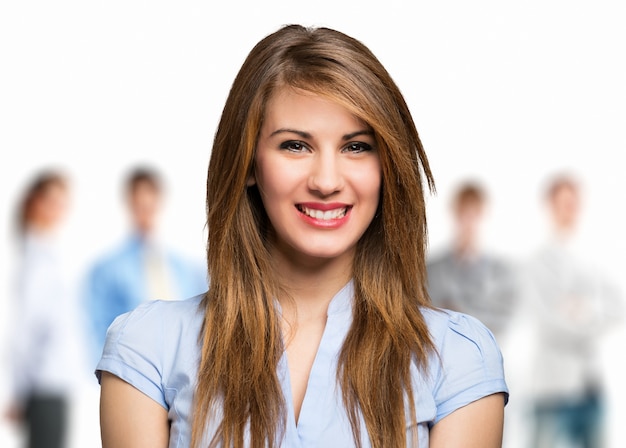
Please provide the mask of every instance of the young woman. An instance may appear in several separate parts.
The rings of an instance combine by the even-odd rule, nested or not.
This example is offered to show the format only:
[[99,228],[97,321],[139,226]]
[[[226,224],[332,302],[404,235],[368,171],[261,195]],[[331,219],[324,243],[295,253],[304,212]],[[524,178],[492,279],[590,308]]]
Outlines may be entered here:
[[425,275],[426,222],[423,183],[434,186],[427,160],[408,109],[395,83],[373,54],[360,42],[332,29],[286,26],[261,40],[249,54],[233,84],[214,141],[208,173],[207,191],[209,291],[205,295],[180,302],[153,302],[117,319],[110,328],[98,373],[101,383],[101,420],[103,447],[379,447],[500,447],[507,394],[500,352],[488,329],[470,316],[431,308],[426,292]]

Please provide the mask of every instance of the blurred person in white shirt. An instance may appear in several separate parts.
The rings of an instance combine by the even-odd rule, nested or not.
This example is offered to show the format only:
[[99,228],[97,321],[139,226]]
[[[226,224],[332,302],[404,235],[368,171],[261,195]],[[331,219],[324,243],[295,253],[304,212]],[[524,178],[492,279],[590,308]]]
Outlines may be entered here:
[[532,435],[529,442],[532,448],[551,448],[556,446],[590,448],[606,447],[605,438],[606,403],[603,376],[600,361],[602,337],[620,320],[623,310],[621,294],[617,287],[598,270],[588,256],[579,254],[575,247],[576,235],[582,203],[581,184],[573,175],[561,174],[552,178],[545,193],[546,206],[552,227],[550,237],[530,258],[527,268],[527,298],[525,305],[534,343],[531,350],[528,381]]
[[17,210],[17,260],[13,290],[11,329],[8,339],[8,348],[11,382],[9,407],[5,412],[5,416],[24,430],[25,446],[32,448],[58,448],[66,446],[71,403],[70,395],[73,384],[73,358],[76,354],[72,347],[73,310],[69,277],[64,269],[63,252],[59,246],[59,232],[68,210],[69,194],[69,184],[67,176],[59,170],[50,169],[39,172],[26,187]]

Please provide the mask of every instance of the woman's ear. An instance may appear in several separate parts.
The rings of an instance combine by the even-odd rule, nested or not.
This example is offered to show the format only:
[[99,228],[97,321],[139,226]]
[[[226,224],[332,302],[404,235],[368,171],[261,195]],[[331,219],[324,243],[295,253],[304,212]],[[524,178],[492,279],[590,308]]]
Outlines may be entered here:
[[255,185],[256,185],[256,178],[254,170],[252,170],[248,178],[247,183],[246,182],[247,187],[251,187]]

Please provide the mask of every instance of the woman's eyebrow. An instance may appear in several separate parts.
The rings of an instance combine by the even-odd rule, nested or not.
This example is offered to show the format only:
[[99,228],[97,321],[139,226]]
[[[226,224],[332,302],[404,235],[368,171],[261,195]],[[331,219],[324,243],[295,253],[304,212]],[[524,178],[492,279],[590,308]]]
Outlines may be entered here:
[[[270,137],[283,133],[292,133],[297,135],[304,139],[309,139],[313,136],[308,132],[294,129],[286,128],[280,128],[270,134]],[[346,141],[350,140],[358,136],[364,135],[371,136],[375,135],[372,130],[364,129],[347,134],[342,137],[343,140]]]
[[365,129],[363,130],[355,131],[355,132],[344,135],[343,138],[344,141],[350,140],[356,137],[364,135],[370,136],[374,136],[374,132],[371,130]]
[[278,134],[285,133],[292,133],[297,135],[304,139],[309,139],[313,136],[310,133],[293,129],[285,128],[281,128],[269,134],[271,138],[272,137]]

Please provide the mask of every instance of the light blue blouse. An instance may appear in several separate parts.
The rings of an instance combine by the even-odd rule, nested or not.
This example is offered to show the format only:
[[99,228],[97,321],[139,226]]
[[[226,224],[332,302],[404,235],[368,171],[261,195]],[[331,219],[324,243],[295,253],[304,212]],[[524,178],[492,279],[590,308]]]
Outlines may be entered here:
[[[96,371],[98,379],[101,371],[108,371],[129,383],[167,409],[171,423],[169,448],[189,447],[190,440],[190,417],[200,352],[198,336],[202,322],[201,295],[184,301],[153,301],[117,318],[108,330],[106,344]],[[428,433],[431,426],[455,410],[480,398],[494,393],[503,392],[508,395],[501,353],[490,331],[475,318],[461,313],[423,309],[423,313],[439,355],[433,354],[427,372],[420,372],[414,364],[412,369],[418,427],[419,448],[428,448]],[[327,324],[311,371],[307,388],[297,425],[294,416],[286,355],[282,357],[277,368],[287,406],[288,418],[281,446],[290,448],[319,447],[354,447],[352,432],[336,381],[337,357],[351,323],[353,288],[351,281],[333,299],[329,306]],[[365,448],[371,446],[364,429],[361,442]],[[407,445],[411,446],[411,429],[407,423]],[[207,441],[212,436],[215,426],[207,427]]]

